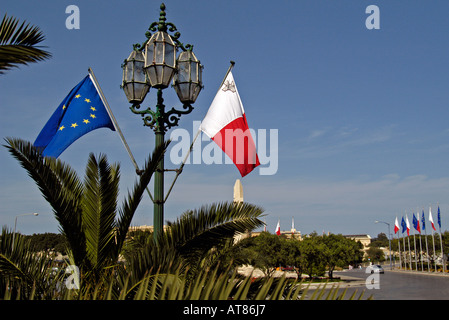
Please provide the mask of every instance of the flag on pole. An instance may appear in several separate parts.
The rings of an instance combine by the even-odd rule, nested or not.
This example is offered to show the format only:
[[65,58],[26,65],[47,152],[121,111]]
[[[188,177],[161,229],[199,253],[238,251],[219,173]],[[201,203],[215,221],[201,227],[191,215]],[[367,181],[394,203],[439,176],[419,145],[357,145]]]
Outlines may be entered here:
[[422,216],[421,220],[422,224],[422,230],[425,230],[425,217],[424,210],[422,210]]
[[441,220],[440,209],[438,205],[438,214],[437,218],[439,227],[441,230]]
[[421,233],[419,220],[416,218],[414,212],[413,215],[413,225],[415,229],[416,230],[420,233]]
[[404,233],[407,229],[406,223],[404,219],[404,217],[402,217],[402,219],[401,224],[402,228],[401,232]]
[[106,127],[114,131],[115,129],[112,121],[89,74],[79,83],[75,86],[63,100],[41,131],[33,145],[41,150],[43,155],[57,158],[65,149],[82,136],[95,129]]
[[280,222],[278,219],[278,221],[275,232],[277,234],[275,235],[280,235],[281,234],[280,227]]
[[256,147],[250,132],[245,113],[232,73],[233,72],[229,72],[217,93],[207,113],[199,128],[216,143],[229,157],[237,167],[242,177],[249,173],[260,164],[256,151]]
[[400,230],[399,225],[397,217],[396,216],[394,227],[394,233],[396,234],[399,230],[399,228]]
[[410,236],[409,231],[410,233],[410,226],[407,214],[406,217],[406,221],[407,235]]
[[436,230],[433,219],[431,211],[431,209],[429,206],[429,220],[431,223],[431,225],[433,229],[433,230],[437,231]]

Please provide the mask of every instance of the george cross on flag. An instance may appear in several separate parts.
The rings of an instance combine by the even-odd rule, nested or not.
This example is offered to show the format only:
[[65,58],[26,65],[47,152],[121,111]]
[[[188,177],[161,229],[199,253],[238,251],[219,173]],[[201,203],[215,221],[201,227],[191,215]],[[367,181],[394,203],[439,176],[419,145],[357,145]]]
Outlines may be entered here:
[[245,113],[232,73],[229,72],[217,93],[207,113],[199,128],[207,135],[226,153],[236,166],[243,177],[249,173],[260,164],[256,151],[256,147],[250,132]]
[[63,151],[79,138],[89,132],[98,128],[107,127],[115,131],[115,128],[89,73],[80,83],[74,87],[61,103],[41,131],[34,143],[34,146],[41,149],[43,155],[57,158]]

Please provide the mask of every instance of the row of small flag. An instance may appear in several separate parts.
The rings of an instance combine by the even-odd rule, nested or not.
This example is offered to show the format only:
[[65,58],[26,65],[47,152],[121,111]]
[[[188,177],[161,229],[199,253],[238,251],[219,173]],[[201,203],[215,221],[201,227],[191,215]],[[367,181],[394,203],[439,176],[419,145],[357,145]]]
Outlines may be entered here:
[[[404,234],[406,231],[408,236],[410,236],[410,229],[411,229],[407,214],[405,214],[405,219],[402,215],[402,220],[400,226],[397,216],[395,220],[394,231],[395,235],[402,227],[401,233]],[[419,219],[419,213],[415,214],[414,212],[412,221],[414,229],[421,234],[421,230],[426,230],[426,223],[424,209],[422,211],[421,222]],[[431,224],[432,230],[436,231],[435,224],[432,215],[431,207],[429,207],[429,215],[428,219]],[[440,208],[438,205],[437,221],[439,228],[441,234],[441,217]]]

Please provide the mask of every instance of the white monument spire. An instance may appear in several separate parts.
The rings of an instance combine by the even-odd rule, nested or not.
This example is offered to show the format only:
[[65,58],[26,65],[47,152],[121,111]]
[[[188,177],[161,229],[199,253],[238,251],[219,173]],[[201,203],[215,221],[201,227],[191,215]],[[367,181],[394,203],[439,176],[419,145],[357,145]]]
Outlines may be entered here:
[[241,183],[240,179],[237,179],[234,186],[234,202],[238,203],[243,202],[243,187]]

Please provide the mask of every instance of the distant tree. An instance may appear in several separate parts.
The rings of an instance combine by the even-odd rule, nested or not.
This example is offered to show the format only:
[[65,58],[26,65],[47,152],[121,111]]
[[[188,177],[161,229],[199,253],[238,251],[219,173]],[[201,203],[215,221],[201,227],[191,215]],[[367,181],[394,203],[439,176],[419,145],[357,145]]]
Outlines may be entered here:
[[324,256],[325,247],[321,240],[321,236],[313,235],[305,238],[300,242],[301,260],[301,265],[305,273],[307,273],[311,279],[314,275],[319,276],[323,276],[325,272],[326,266],[326,260]]
[[282,265],[287,266],[292,266],[299,277],[301,277],[303,270],[301,259],[301,244],[299,240],[293,239],[282,239],[281,242],[282,244],[280,253],[281,257]]
[[48,233],[41,234],[34,234],[30,236],[26,236],[24,237],[30,240],[30,245],[31,249],[35,252],[45,251],[49,251],[58,252],[62,254],[66,254],[68,244],[66,238],[62,234]]
[[331,235],[324,235],[321,239],[324,245],[324,250],[323,254],[326,260],[328,271],[329,277],[333,279],[333,272],[337,266],[342,268],[347,266],[350,264],[355,264],[361,262],[363,254],[358,243],[341,235],[329,234]]
[[380,248],[381,247],[388,247],[389,245],[389,241],[387,235],[384,233],[379,233],[377,237],[373,239],[372,240],[369,246],[372,247]]
[[257,237],[253,238],[253,245],[252,250],[255,252],[251,255],[252,257],[252,265],[257,268],[261,270],[267,275],[271,275],[275,270],[275,268],[281,265],[282,261],[281,255],[280,255],[282,244],[280,237],[276,235],[271,234],[267,232],[263,232]]
[[384,261],[385,259],[384,253],[381,249],[373,247],[371,247],[367,250],[367,254],[369,258],[370,258],[372,262],[379,261]]

